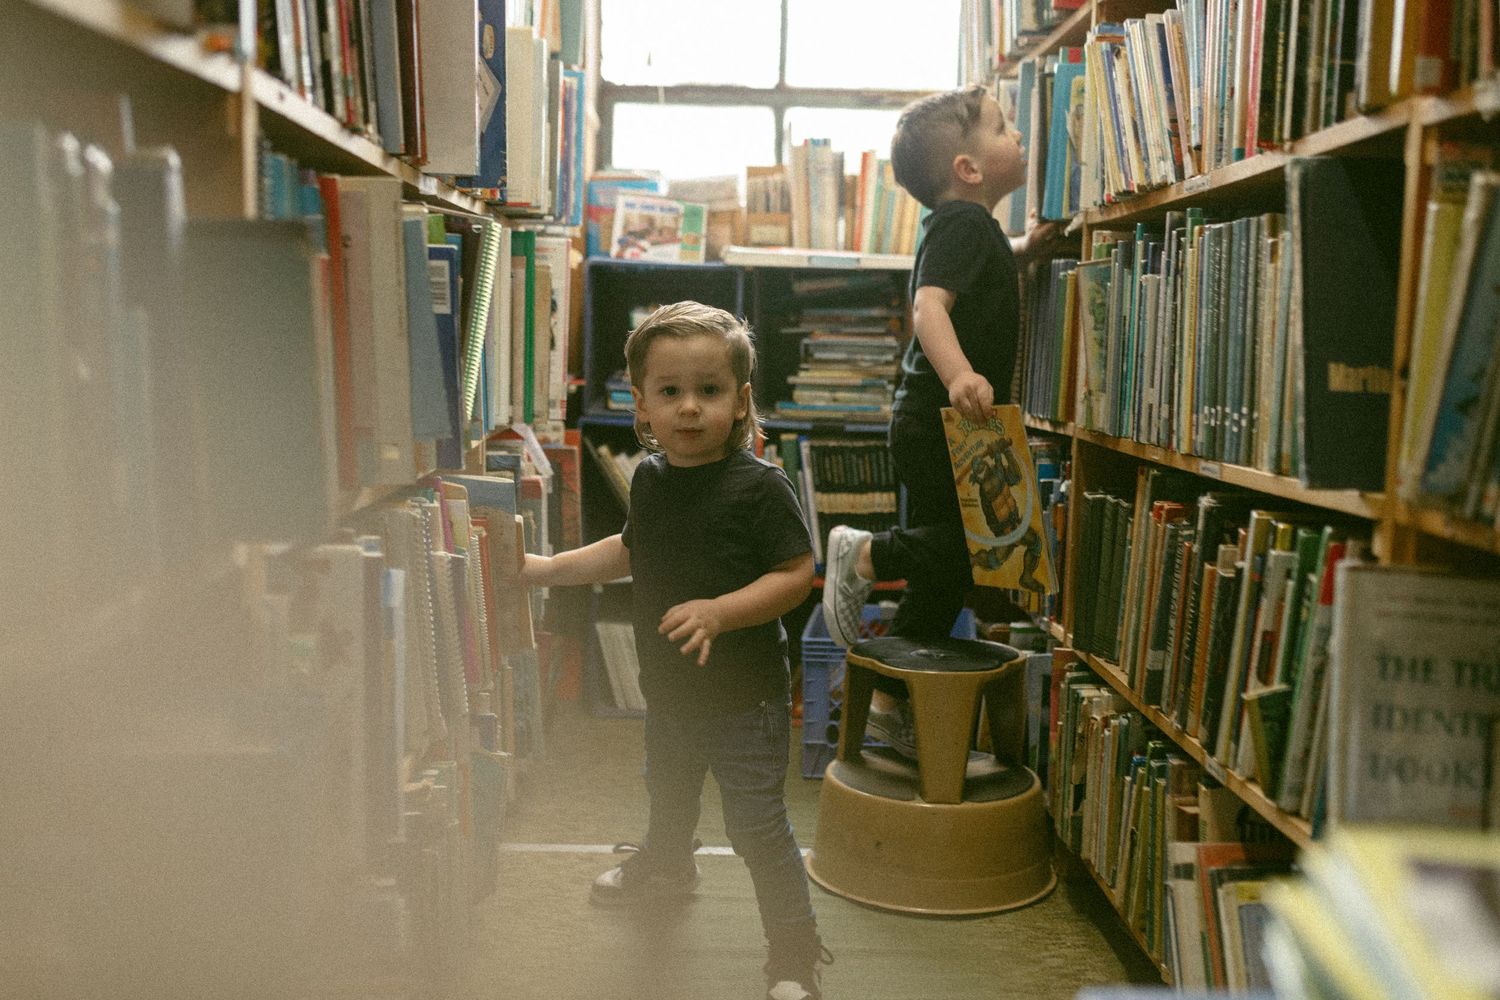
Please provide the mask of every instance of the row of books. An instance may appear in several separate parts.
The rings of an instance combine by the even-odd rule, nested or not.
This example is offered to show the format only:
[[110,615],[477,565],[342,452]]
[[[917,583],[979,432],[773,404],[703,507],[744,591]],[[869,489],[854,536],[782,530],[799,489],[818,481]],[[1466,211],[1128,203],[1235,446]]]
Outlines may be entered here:
[[1346,118],[1414,94],[1443,93],[1494,73],[1495,15],[1489,5],[1416,4],[1389,0],[1356,5],[1323,0],[1276,0],[1262,4],[1237,4],[1224,0],[1180,0],[1174,8],[1142,17],[1096,24],[1083,44],[1022,62],[1015,78],[999,80],[998,97],[1031,151],[1027,185],[1009,197],[999,215],[1008,233],[1020,234],[1028,217],[1066,219],[1082,210],[1187,179],[1266,150],[1275,150]]
[[1443,509],[1461,517],[1500,524],[1500,355],[1496,318],[1500,313],[1500,173],[1487,168],[1494,156],[1494,148],[1448,144],[1437,148],[1425,214],[1407,390],[1397,462],[1398,492],[1407,501]]
[[1138,933],[1151,955],[1169,967],[1179,988],[1217,986],[1239,991],[1268,985],[1261,947],[1265,917],[1262,895],[1270,880],[1287,875],[1293,855],[1291,845],[1228,789],[1180,751],[1106,683],[1060,649],[1051,658],[1049,802],[1060,837],[1096,875],[1129,927]]
[[261,7],[257,50],[262,67],[347,127],[430,174],[447,176],[482,199],[550,215],[572,226],[580,223],[582,207],[583,127],[587,77],[581,69],[563,65],[549,30],[540,32],[525,11],[508,11],[504,0],[276,0]]
[[897,483],[887,447],[883,439],[866,440],[817,437],[787,432],[765,445],[765,458],[782,466],[798,495],[812,538],[815,563],[823,565],[828,534],[837,523],[872,531],[886,530],[898,521]]
[[315,735],[316,752],[305,773],[317,789],[319,858],[336,871],[358,873],[354,890],[395,894],[359,920],[372,952],[389,948],[380,958],[446,980],[466,947],[470,902],[494,890],[504,805],[515,794],[516,762],[542,751],[540,671],[527,591],[506,581],[528,547],[541,539],[527,528],[544,504],[526,498],[525,474],[520,482],[498,476],[453,476],[424,480],[409,497],[366,511],[346,539],[305,548],[253,545],[246,553],[247,598],[253,603],[261,670],[253,682],[267,700],[292,699],[297,706],[276,716]]
[[600,470],[622,509],[629,511],[631,485],[635,469],[648,454],[643,448],[625,449],[612,447],[608,442],[587,442],[589,450],[596,460]]
[[[563,421],[566,408],[566,336],[571,266],[569,240],[563,235],[505,226],[495,220],[403,202],[401,182],[394,178],[355,178],[302,171],[287,157],[267,150],[261,157],[262,189],[268,215],[308,221],[327,256],[328,284],[315,308],[326,313],[331,329],[341,486],[402,483],[422,468],[462,466],[464,442],[516,421],[534,424]],[[394,248],[380,238],[389,232],[402,234]]]
[[1193,498],[1194,483],[1164,470],[1142,469],[1134,498],[1087,491],[1080,504],[1084,550],[1100,552],[1099,584],[1076,595],[1075,647],[1116,663],[1132,688],[1227,767],[1258,780],[1268,796],[1287,812],[1311,817],[1323,788],[1322,747],[1326,746],[1326,724],[1327,680],[1335,565],[1362,551],[1363,542],[1341,527],[1319,524],[1316,519],[1256,509],[1250,496],[1216,491]]
[[[897,183],[889,160],[867,150],[861,154],[858,174],[845,174],[845,153],[834,150],[829,139],[815,138],[790,146],[789,165],[785,168],[786,200],[790,205],[790,247],[895,254],[914,253],[923,208]],[[767,183],[765,170],[758,175],[762,184]]]
[[[1062,260],[1033,270],[1027,337],[1026,403],[1033,413],[1107,434],[1298,478],[1309,487],[1382,489],[1394,337],[1402,177],[1400,164],[1310,156],[1292,159],[1287,166],[1288,211],[1213,223],[1198,208],[1168,212],[1160,231],[1139,223],[1133,233],[1098,231],[1089,261]],[[1346,308],[1356,298],[1362,305],[1357,317]]]

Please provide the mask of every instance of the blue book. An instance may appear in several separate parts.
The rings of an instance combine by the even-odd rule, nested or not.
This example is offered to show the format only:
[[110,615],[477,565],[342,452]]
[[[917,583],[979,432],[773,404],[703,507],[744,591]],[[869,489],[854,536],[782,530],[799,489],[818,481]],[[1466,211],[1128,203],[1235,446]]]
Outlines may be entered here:
[[410,369],[412,434],[418,439],[440,439],[448,436],[450,429],[450,414],[456,411],[456,403],[449,399],[443,372],[443,362],[439,342],[432,286],[429,279],[425,219],[410,216],[403,219],[405,282]]
[[388,153],[395,155],[403,153],[405,128],[401,96],[400,64],[396,6],[396,0],[368,0],[371,31],[370,47],[372,52],[375,84],[376,125],[382,148]]
[[[1018,73],[1019,89],[1017,105],[1018,114],[1015,126],[1020,134],[1022,145],[1029,153],[1033,150],[1031,113],[1033,92],[1036,86],[1037,62],[1031,58],[1021,62]],[[1020,233],[1024,232],[1026,220],[1027,186],[1024,180],[1011,195],[1011,215],[1006,228],[1009,232]]]
[[506,58],[505,49],[506,39],[505,0],[477,0],[479,21],[478,43],[479,155],[479,169],[476,175],[458,179],[458,186],[471,192],[475,197],[488,201],[504,201],[507,171],[505,74]]
[[463,426],[458,404],[459,392],[458,274],[459,268],[459,252],[456,246],[446,242],[440,245],[428,244],[427,255],[433,302],[433,312],[447,407],[447,431],[437,441],[437,458],[439,469],[463,468]]
[[478,476],[454,474],[446,474],[442,477],[444,482],[463,486],[467,490],[470,507],[485,507],[498,509],[514,515],[518,510],[517,486],[514,481],[490,476]]
[[1082,50],[1078,48],[1063,48],[1060,53],[1060,60],[1055,71],[1053,87],[1052,116],[1047,147],[1047,160],[1043,193],[1042,216],[1046,219],[1065,219],[1069,213],[1067,194],[1073,149],[1069,140],[1068,119],[1072,111],[1073,80],[1083,75]]
[[1472,257],[1459,259],[1451,292],[1463,299],[1452,341],[1421,483],[1421,493],[1428,499],[1448,504],[1462,500],[1480,444],[1485,407],[1483,395],[1487,369],[1492,365],[1500,326],[1500,200],[1493,175],[1477,172],[1471,181],[1460,246],[1460,255],[1472,247]]

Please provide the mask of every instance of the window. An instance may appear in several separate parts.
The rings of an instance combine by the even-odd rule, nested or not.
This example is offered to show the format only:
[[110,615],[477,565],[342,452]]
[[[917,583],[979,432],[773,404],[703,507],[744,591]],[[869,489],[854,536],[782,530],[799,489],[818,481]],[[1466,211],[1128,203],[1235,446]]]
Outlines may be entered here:
[[845,155],[846,170],[857,171],[860,153],[868,148],[888,157],[890,136],[901,107],[919,96],[958,85],[959,0],[811,0],[600,0],[602,84],[599,93],[601,166],[659,170],[670,178],[742,173],[746,165],[786,162],[785,142],[825,136]]

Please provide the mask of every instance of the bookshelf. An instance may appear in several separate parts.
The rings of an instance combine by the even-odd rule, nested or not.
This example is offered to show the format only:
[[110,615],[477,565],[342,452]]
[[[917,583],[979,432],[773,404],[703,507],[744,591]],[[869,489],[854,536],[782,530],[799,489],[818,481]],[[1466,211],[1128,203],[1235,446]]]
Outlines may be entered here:
[[[1500,77],[1490,76],[1443,93],[1402,97],[1310,130],[1292,140],[1180,181],[1079,210],[1060,220],[1072,245],[1049,244],[1026,251],[1024,257],[1041,262],[1039,282],[1047,282],[1047,260],[1062,257],[1086,258],[1096,230],[1128,231],[1140,223],[1156,234],[1169,213],[1202,208],[1209,223],[1287,211],[1290,164],[1303,157],[1335,157],[1346,163],[1383,161],[1401,170],[1398,252],[1394,258],[1395,304],[1392,356],[1384,360],[1392,373],[1383,479],[1360,490],[1310,488],[1297,478],[1156,444],[1149,428],[1136,440],[1087,429],[1081,420],[1055,418],[1077,414],[1077,386],[1066,386],[1063,402],[1045,415],[1027,414],[1028,429],[1070,441],[1072,474],[1062,619],[1043,623],[1056,646],[1073,648],[1079,610],[1078,591],[1100,573],[1083,544],[1081,507],[1085,491],[1110,491],[1131,502],[1131,482],[1138,467],[1157,467],[1187,474],[1191,497],[1233,486],[1263,500],[1258,507],[1294,509],[1318,524],[1333,524],[1371,542],[1366,557],[1390,566],[1426,563],[1491,577],[1500,572],[1500,532],[1495,524],[1403,499],[1398,457],[1414,366],[1413,350],[1424,253],[1424,229],[1440,143],[1461,142],[1500,151]],[[1080,649],[1077,658],[1133,711],[1295,847],[1307,849],[1322,832],[1307,817],[1279,808],[1276,798],[1177,724],[1175,717],[1141,695],[1120,663]],[[1082,45],[1091,25],[1186,8],[1168,3],[1134,4],[1128,12],[1098,0],[1054,27],[1048,35],[993,69],[1001,78],[1014,77],[1022,59],[1042,60],[1066,46]],[[1137,942],[1150,955],[1149,943],[1136,933]],[[1102,880],[1106,895],[1122,909]]]
[[[118,0],[0,0],[0,123],[7,131],[0,233],[35,250],[0,260],[6,357],[3,499],[17,509],[44,495],[59,532],[44,540],[33,525],[0,528],[7,626],[0,640],[0,752],[11,775],[47,773],[46,779],[5,781],[0,797],[23,806],[0,818],[0,834],[26,871],[0,905],[0,959],[20,992],[42,995],[58,982],[119,995],[249,993],[446,992],[464,971],[472,902],[495,890],[492,865],[502,817],[543,742],[544,665],[532,633],[536,603],[499,587],[506,562],[557,530],[543,481],[526,463],[509,495],[487,471],[487,458],[516,456],[509,415],[469,419],[457,395],[480,271],[476,219],[491,233],[520,231],[513,215],[394,155],[267,72]],[[380,443],[354,458],[341,429],[352,387],[372,398],[412,397],[387,427],[410,453]],[[322,179],[355,187],[366,205],[387,197],[385,220],[335,241]],[[394,278],[362,296],[341,282],[357,269],[330,252],[356,240],[394,265]],[[339,312],[360,305],[392,335],[359,361],[343,356]],[[294,159],[297,195],[275,191],[269,153]],[[538,407],[538,426],[552,456],[568,443]],[[356,12],[364,4],[296,5],[303,13]],[[297,207],[271,219],[277,193]],[[259,5],[263,23],[291,5]]]

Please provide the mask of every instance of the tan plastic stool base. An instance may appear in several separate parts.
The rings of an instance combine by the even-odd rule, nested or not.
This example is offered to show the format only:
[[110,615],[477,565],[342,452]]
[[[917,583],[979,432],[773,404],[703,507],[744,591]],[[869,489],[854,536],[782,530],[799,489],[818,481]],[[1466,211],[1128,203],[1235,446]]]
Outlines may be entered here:
[[[902,775],[893,755],[878,757],[867,750],[863,764],[834,761],[825,774],[820,795],[820,811],[815,843],[806,863],[810,877],[824,889],[857,902],[899,912],[934,915],[968,915],[990,913],[1024,906],[1045,897],[1055,887],[1042,791],[1036,777],[1025,769],[1011,775],[1025,790],[1001,799],[932,805],[915,796],[915,768],[909,777]],[[983,765],[977,759],[970,764],[970,774],[983,781]],[[911,795],[900,791],[909,782]],[[859,789],[873,787],[883,795]]]

